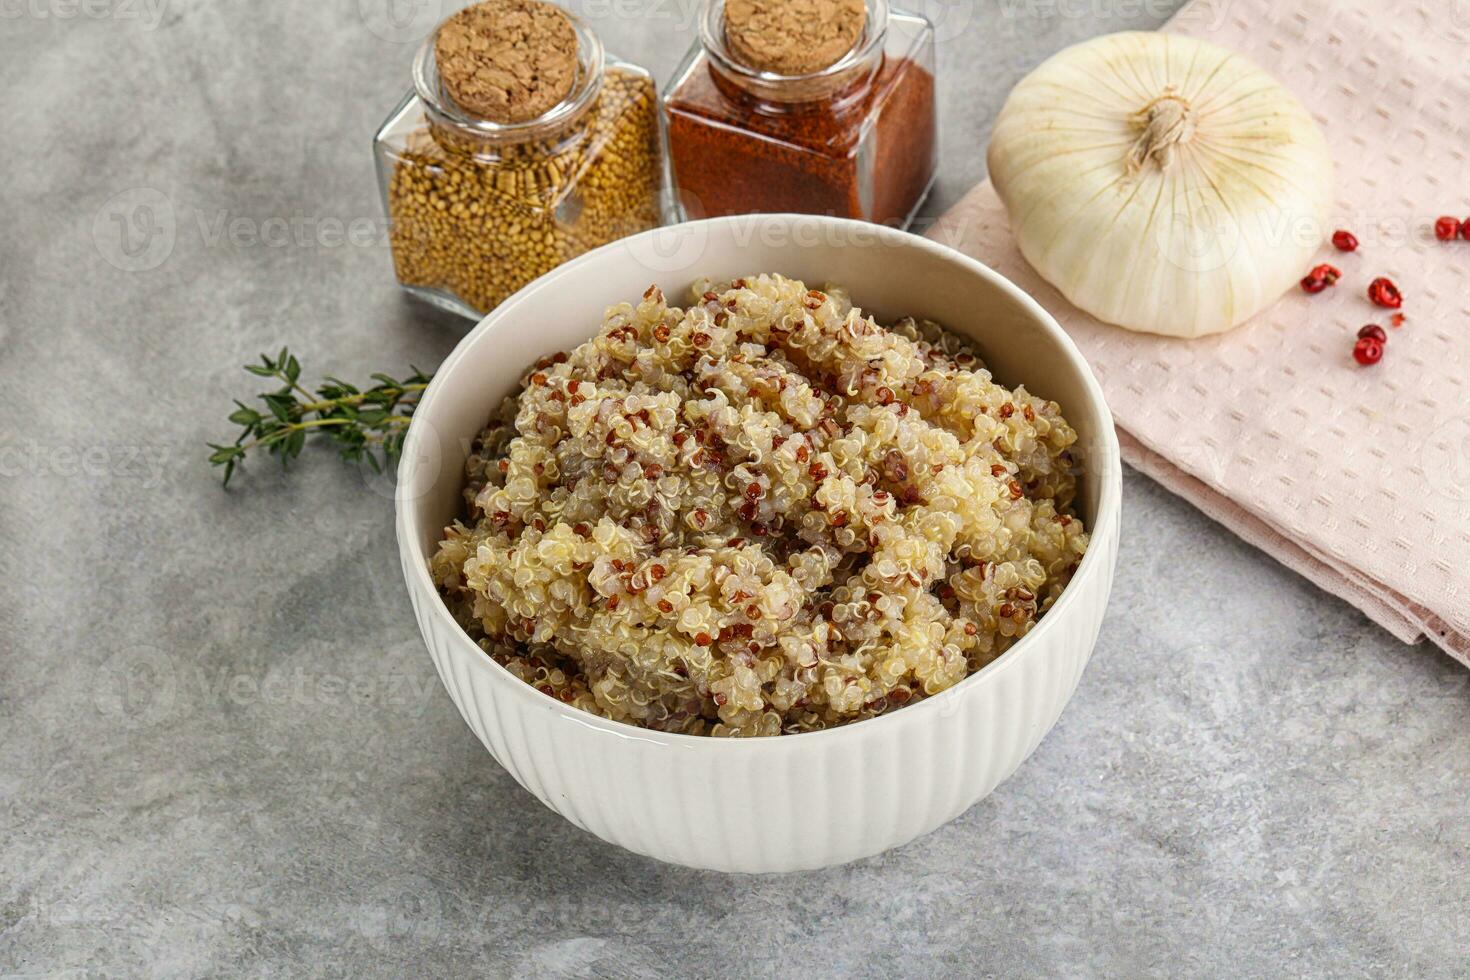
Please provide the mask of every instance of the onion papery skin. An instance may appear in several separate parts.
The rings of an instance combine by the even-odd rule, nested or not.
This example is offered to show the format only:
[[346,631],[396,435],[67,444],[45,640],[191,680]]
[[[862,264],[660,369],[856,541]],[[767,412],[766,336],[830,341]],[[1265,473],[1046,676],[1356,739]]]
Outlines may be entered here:
[[[1306,108],[1273,77],[1239,54],[1207,42],[1166,34],[1127,32],[1103,36],[1068,48],[1043,63],[1014,88],[997,119],[988,152],[989,176],[1009,215],[1012,231],[1026,260],[1073,304],[1103,321],[1137,331],[1189,338],[1217,333],[1238,325],[1278,299],[1301,278],[1329,231],[1326,218],[1332,198],[1333,166],[1325,136]],[[1158,144],[1141,148],[1152,110],[1158,119]]]

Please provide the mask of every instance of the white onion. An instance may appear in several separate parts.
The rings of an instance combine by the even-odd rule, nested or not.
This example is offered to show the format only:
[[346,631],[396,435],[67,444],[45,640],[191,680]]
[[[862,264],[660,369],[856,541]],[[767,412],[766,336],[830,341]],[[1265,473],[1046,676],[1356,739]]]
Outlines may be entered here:
[[1041,65],[1013,90],[996,122],[987,157],[991,180],[1008,211],[1014,235],[1025,258],[1074,304],[1105,322],[1144,332],[1193,337],[1230,329],[1274,301],[1305,275],[1324,236],[1334,168],[1324,136],[1303,105],[1267,73],[1236,53],[1206,42],[1166,34],[1131,32],[1103,36],[1064,50]]

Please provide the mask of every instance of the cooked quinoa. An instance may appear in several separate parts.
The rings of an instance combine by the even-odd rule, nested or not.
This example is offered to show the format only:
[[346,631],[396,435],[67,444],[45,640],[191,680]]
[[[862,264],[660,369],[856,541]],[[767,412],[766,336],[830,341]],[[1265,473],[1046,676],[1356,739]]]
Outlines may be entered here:
[[818,291],[779,275],[760,275],[728,282],[698,281],[685,308],[670,306],[659,288],[607,311],[599,335],[574,350],[536,363],[476,440],[467,464],[467,519],[448,528],[432,563],[433,575],[455,617],[490,656],[543,693],[600,716],[663,731],[720,735],[776,735],[828,728],[875,715],[944,691],[995,658],[1034,626],[1063,590],[1088,545],[1083,523],[1073,514],[1075,433],[1054,403],[997,384],[964,341],[933,323],[904,319],[886,329],[864,315],[838,286]]

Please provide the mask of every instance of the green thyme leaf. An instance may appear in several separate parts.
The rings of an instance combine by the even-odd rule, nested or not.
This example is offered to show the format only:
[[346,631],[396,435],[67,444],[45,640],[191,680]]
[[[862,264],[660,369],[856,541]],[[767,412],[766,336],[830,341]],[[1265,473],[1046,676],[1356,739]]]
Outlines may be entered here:
[[411,376],[401,381],[379,372],[371,376],[375,384],[366,390],[328,375],[313,395],[298,383],[303,369],[298,358],[284,346],[274,359],[262,353],[259,364],[245,364],[244,369],[253,376],[278,379],[284,386],[255,395],[265,408],[265,413],[237,400],[227,420],[240,428],[233,445],[209,444],[211,465],[223,467],[223,482],[226,486],[238,467],[252,450],[263,449],[286,465],[302,453],[308,441],[325,439],[337,445],[339,457],[348,463],[365,464],[380,472],[401,455],[407,428],[431,376],[413,367]]

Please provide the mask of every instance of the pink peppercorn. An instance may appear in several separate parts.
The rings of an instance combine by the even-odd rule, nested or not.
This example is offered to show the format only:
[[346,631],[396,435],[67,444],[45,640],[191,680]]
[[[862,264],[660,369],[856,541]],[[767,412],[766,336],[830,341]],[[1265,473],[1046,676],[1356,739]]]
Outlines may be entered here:
[[1355,252],[1359,246],[1358,239],[1350,232],[1346,230],[1338,230],[1333,233],[1331,241],[1338,250],[1345,252]]
[[1397,309],[1401,307],[1403,302],[1402,293],[1392,281],[1386,277],[1378,277],[1371,282],[1367,292],[1368,297],[1374,304],[1384,308]]
[[1382,327],[1376,324],[1367,324],[1358,331],[1357,336],[1360,339],[1370,337],[1375,339],[1381,344],[1386,342],[1387,336]]
[[1355,359],[1360,365],[1369,366],[1380,361],[1384,352],[1384,344],[1375,337],[1367,336],[1357,340],[1353,353]]
[[1441,216],[1436,221],[1434,227],[1435,236],[1441,241],[1453,241],[1462,231],[1461,222],[1456,218],[1448,216]]
[[1319,293],[1331,285],[1335,284],[1341,275],[1341,271],[1328,264],[1322,264],[1313,268],[1307,276],[1302,279],[1301,284],[1302,289],[1311,294]]

